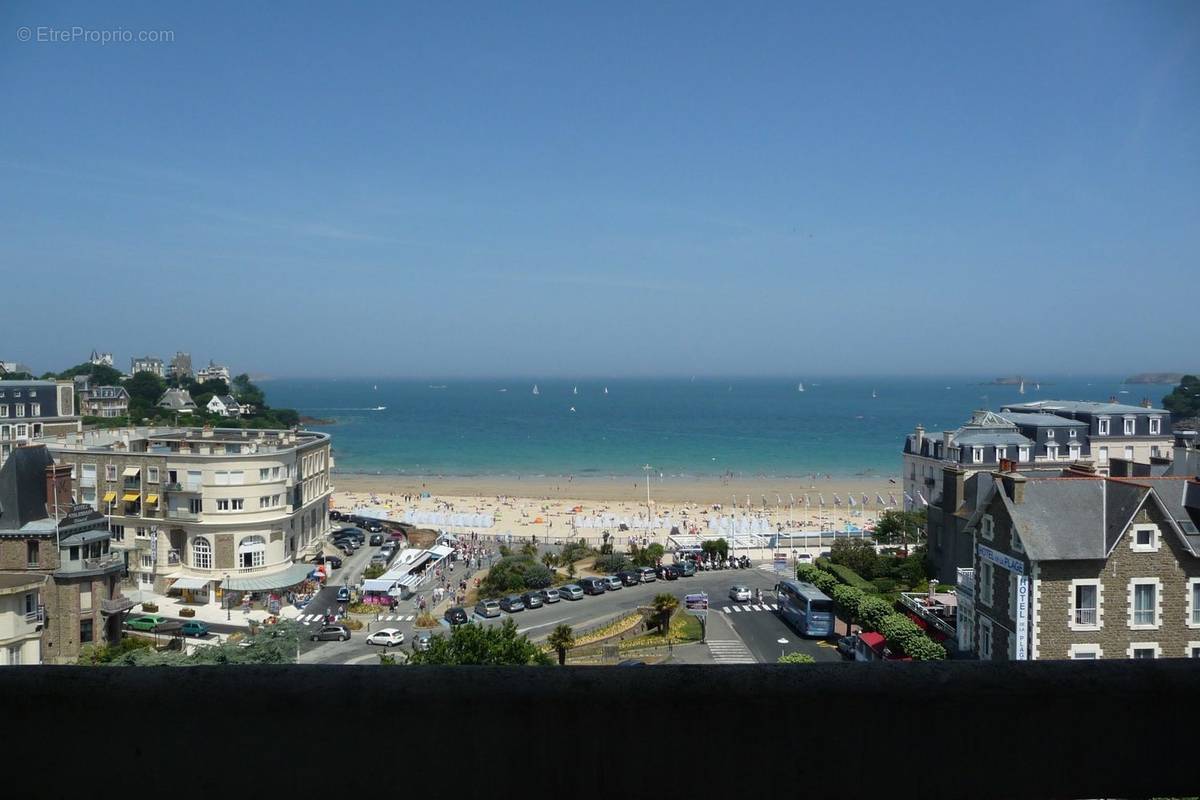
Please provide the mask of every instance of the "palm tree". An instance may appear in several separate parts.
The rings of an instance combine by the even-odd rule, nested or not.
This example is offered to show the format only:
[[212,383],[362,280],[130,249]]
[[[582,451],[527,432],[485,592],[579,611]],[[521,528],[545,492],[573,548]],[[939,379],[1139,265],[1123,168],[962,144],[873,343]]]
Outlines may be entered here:
[[563,624],[559,624],[551,633],[547,638],[547,642],[557,653],[559,665],[561,666],[565,665],[566,652],[574,646],[574,641],[573,630],[569,625]]
[[542,556],[541,561],[546,568],[552,570],[556,564],[557,560],[554,553],[550,552],[545,552]]
[[669,633],[670,619],[673,614],[678,607],[679,603],[678,599],[673,595],[666,593],[655,595],[653,602],[654,617],[661,633],[665,636]]

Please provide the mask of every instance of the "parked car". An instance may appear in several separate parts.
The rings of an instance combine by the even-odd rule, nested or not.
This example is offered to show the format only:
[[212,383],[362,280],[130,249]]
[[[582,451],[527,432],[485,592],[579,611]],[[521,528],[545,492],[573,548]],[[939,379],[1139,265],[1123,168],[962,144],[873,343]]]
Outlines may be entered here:
[[643,567],[636,569],[639,575],[642,583],[654,582],[657,578],[654,568],[646,566],[648,567]]
[[158,615],[141,615],[130,619],[125,623],[127,627],[134,630],[147,631],[151,631],[158,626],[166,622],[166,618]]
[[371,555],[370,563],[375,564],[386,564],[389,560],[389,554],[383,551],[379,551]]
[[499,602],[495,600],[480,600],[475,607],[474,611],[476,615],[486,618],[497,617],[501,615],[501,608]]
[[579,580],[579,584],[585,594],[596,595],[603,594],[607,588],[606,584],[603,579],[594,577],[586,577]]
[[339,569],[343,566],[343,560],[339,557],[331,555],[320,555],[315,558],[313,563],[318,564],[326,564],[332,569]]
[[579,585],[573,584],[569,584],[558,588],[558,596],[562,599],[573,600],[581,600],[584,596],[584,591]]
[[351,593],[349,587],[343,586],[338,588],[336,595],[336,599],[338,603],[350,602],[351,598]]
[[807,553],[799,553],[796,558],[798,563],[812,563],[812,558],[811,554]]
[[626,570],[617,573],[617,576],[624,586],[633,586],[639,584],[641,581],[640,573],[630,570]]
[[749,588],[745,586],[732,586],[729,592],[729,598],[735,602],[750,602],[752,594]]
[[554,588],[544,588],[538,592],[546,604],[550,604],[557,603],[561,598],[559,590]]
[[327,625],[322,627],[310,636],[311,641],[348,641],[351,637],[351,632],[347,627],[340,625]]
[[375,533],[381,533],[384,529],[381,523],[375,521],[371,521],[373,522],[368,522],[363,526],[368,532]]
[[543,598],[539,592],[533,591],[522,594],[521,597],[522,601],[526,609],[534,609],[542,607],[545,604]]
[[333,539],[344,538],[352,538],[356,540],[360,543],[365,542],[366,538],[366,532],[360,528],[351,526],[342,528],[333,533]]
[[520,596],[516,595],[511,595],[503,598],[499,601],[499,605],[502,611],[510,613],[517,613],[526,609]]
[[621,579],[614,575],[606,576],[601,579],[608,591],[613,591],[623,589],[623,583]]
[[677,571],[672,565],[659,565],[655,570],[655,574],[658,578],[669,581],[678,579],[679,576]]
[[383,535],[380,533],[375,533],[370,536],[369,541],[370,546],[379,546],[383,545],[384,539]]
[[368,645],[380,645],[386,647],[390,647],[404,643],[404,634],[399,630],[395,628],[384,628],[372,633],[365,638]]
[[859,636],[854,635],[840,637],[837,642],[836,649],[844,658],[852,660],[855,659]]
[[183,636],[204,637],[209,634],[209,629],[207,625],[200,621],[193,620],[183,621],[180,629]]
[[690,577],[695,575],[696,569],[693,561],[685,559],[673,565],[680,577]]
[[346,556],[350,556],[355,553],[356,549],[351,541],[347,540],[343,540],[340,542],[335,542],[334,546]]
[[433,632],[428,630],[420,630],[414,635],[413,644],[414,651],[428,651],[431,647],[431,641],[433,636]]
[[331,510],[329,513],[329,519],[332,521],[339,521],[343,519],[342,513],[336,510]]
[[444,618],[452,627],[467,623],[469,618],[464,608],[460,607],[453,607],[448,609],[444,614]]

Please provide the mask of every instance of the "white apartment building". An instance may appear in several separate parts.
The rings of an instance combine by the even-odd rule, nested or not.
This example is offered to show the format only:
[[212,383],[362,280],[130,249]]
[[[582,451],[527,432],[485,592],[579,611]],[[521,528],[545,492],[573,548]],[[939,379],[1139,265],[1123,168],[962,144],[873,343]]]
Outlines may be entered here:
[[312,566],[298,563],[303,556],[315,550],[328,528],[332,460],[329,434],[288,430],[186,428],[95,431],[46,442],[56,461],[71,464],[77,501],[89,504],[108,516],[113,535],[112,548],[125,551],[129,578],[135,587],[163,594],[174,589],[185,593],[193,602],[216,602],[218,590],[263,591],[288,588],[304,580]]
[[45,619],[42,589],[48,580],[45,575],[25,573],[0,573],[0,666],[37,665],[42,663],[41,640]]

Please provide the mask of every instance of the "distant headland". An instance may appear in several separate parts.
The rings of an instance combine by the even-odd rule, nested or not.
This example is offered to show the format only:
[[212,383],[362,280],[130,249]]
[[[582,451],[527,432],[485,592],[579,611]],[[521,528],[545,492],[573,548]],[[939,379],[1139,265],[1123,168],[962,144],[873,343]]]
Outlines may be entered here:
[[1147,373],[1139,373],[1125,379],[1122,383],[1129,384],[1152,384],[1175,385],[1180,383],[1185,373],[1149,372]]

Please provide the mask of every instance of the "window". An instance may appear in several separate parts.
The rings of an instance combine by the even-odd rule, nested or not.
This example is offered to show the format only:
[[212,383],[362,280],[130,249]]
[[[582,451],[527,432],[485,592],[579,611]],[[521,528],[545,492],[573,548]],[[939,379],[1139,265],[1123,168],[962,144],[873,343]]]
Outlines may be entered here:
[[216,471],[214,474],[214,484],[220,486],[229,485],[229,471]]
[[259,468],[259,481],[264,482],[269,480],[270,472],[269,468]]
[[1055,430],[1051,428],[1052,429],[1047,429],[1047,439],[1051,440],[1055,439]]
[[1124,435],[1129,436],[1135,435],[1136,418],[1130,417],[1125,417],[1123,420],[1123,429]]
[[1110,429],[1110,419],[1106,417],[1098,418],[1098,434],[1103,436],[1105,435],[1109,435]]
[[281,475],[281,468],[278,466],[276,466],[271,469],[271,474],[272,480],[276,480],[280,479]]
[[192,548],[192,567],[199,569],[212,569],[212,549],[208,540],[202,537],[198,537],[193,541]]
[[1058,458],[1058,449],[1059,449],[1057,445],[1046,445],[1046,454],[1048,458],[1053,460]]
[[1131,446],[1124,446],[1124,456],[1125,460],[1129,461],[1133,461],[1134,457],[1134,448]]
[[973,463],[983,463],[983,447],[972,447],[972,459]]
[[243,539],[239,545],[239,565],[243,568],[262,567],[265,563],[265,554],[266,544],[264,538],[260,536],[248,536]]
[[80,481],[82,486],[96,486],[97,468],[95,464],[83,464],[81,467],[81,477]]
[[218,511],[229,511],[229,499],[218,499],[216,502],[216,506]]
[[159,481],[160,471],[158,467],[147,467],[147,481],[153,483],[158,483]]
[[1153,552],[1158,550],[1158,530],[1156,526],[1152,525],[1136,525],[1130,538],[1131,544],[1131,549],[1140,552]]
[[1158,658],[1161,654],[1161,648],[1157,643],[1138,642],[1131,643],[1127,652],[1128,657],[1134,659],[1153,659]]
[[1030,461],[1030,451],[1029,447],[1025,446],[1021,446],[1019,449],[1019,460],[1025,462]]
[[39,543],[36,541],[27,541],[27,566],[34,567],[38,566],[39,562]]
[[140,558],[140,562],[142,569],[147,570],[153,568],[154,564],[151,556],[147,554],[143,554]]
[[1191,658],[1200,658],[1200,642],[1188,642],[1186,649],[1187,656]]
[[263,509],[272,507],[272,500],[271,496],[263,496],[259,498],[260,502],[260,509]]
[[1077,438],[1077,430],[1072,428],[1071,430],[1070,428],[1068,435],[1070,439],[1074,439]]
[[1011,545],[1013,552],[1022,553],[1024,552],[1020,537],[1014,529],[1011,536]]
[[187,473],[187,484],[186,488],[190,491],[196,491],[200,490],[202,483],[202,473],[198,470],[189,470]]
[[9,408],[7,404],[0,404],[0,417],[5,418],[9,417]]
[[109,529],[111,534],[111,538],[116,541],[124,541],[125,532],[123,525],[115,524],[110,523]]
[[188,503],[188,512],[194,514],[200,514],[202,510],[202,500],[199,498],[189,498]]
[[92,608],[92,588],[90,583],[85,584],[80,584],[79,590],[80,611],[90,611]]
[[15,426],[15,435],[19,438],[26,437],[27,433],[27,425],[22,424]]
[[1188,627],[1195,628],[1200,627],[1200,578],[1190,578],[1188,582],[1187,609],[1187,614],[1186,619]]
[[1129,626],[1133,629],[1156,629],[1159,625],[1159,610],[1158,606],[1160,582],[1158,578],[1134,578],[1129,582],[1130,604],[1130,615]]
[[117,481],[117,467],[113,464],[109,464],[105,466],[105,477],[106,481]]
[[41,416],[40,407],[40,403],[31,403],[31,416]]
[[993,540],[994,536],[994,521],[991,515],[987,514],[984,514],[981,520],[980,530],[982,538],[989,541]]
[[1151,417],[1149,420],[1149,435],[1160,435],[1161,431],[1161,418],[1157,417]]
[[1099,629],[1101,625],[1099,610],[1100,585],[1099,580],[1073,580],[1072,587],[1072,606],[1070,610],[1069,627],[1073,629]]
[[1006,447],[998,446],[996,448],[996,458],[997,462],[1003,459],[1007,459],[1007,451]]
[[1069,650],[1069,658],[1076,660],[1095,660],[1101,658],[1101,650],[1098,644],[1072,644]]
[[234,498],[230,500],[232,510],[243,510],[244,504],[243,498]]
[[1098,460],[1101,463],[1107,463],[1109,459],[1108,458],[1108,447],[1106,446],[1099,447]]
[[15,404],[15,417],[25,417],[25,408],[24,404]]
[[229,477],[229,485],[244,485],[244,471],[231,471],[228,473]]
[[79,640],[80,644],[92,643],[93,639],[93,620],[89,619],[82,619],[80,622],[80,633]]
[[980,617],[979,622],[978,652],[980,660],[990,660],[992,657],[992,625],[991,620],[985,617]]
[[986,561],[981,561],[979,573],[979,600],[990,607],[993,603],[993,589],[994,565]]

